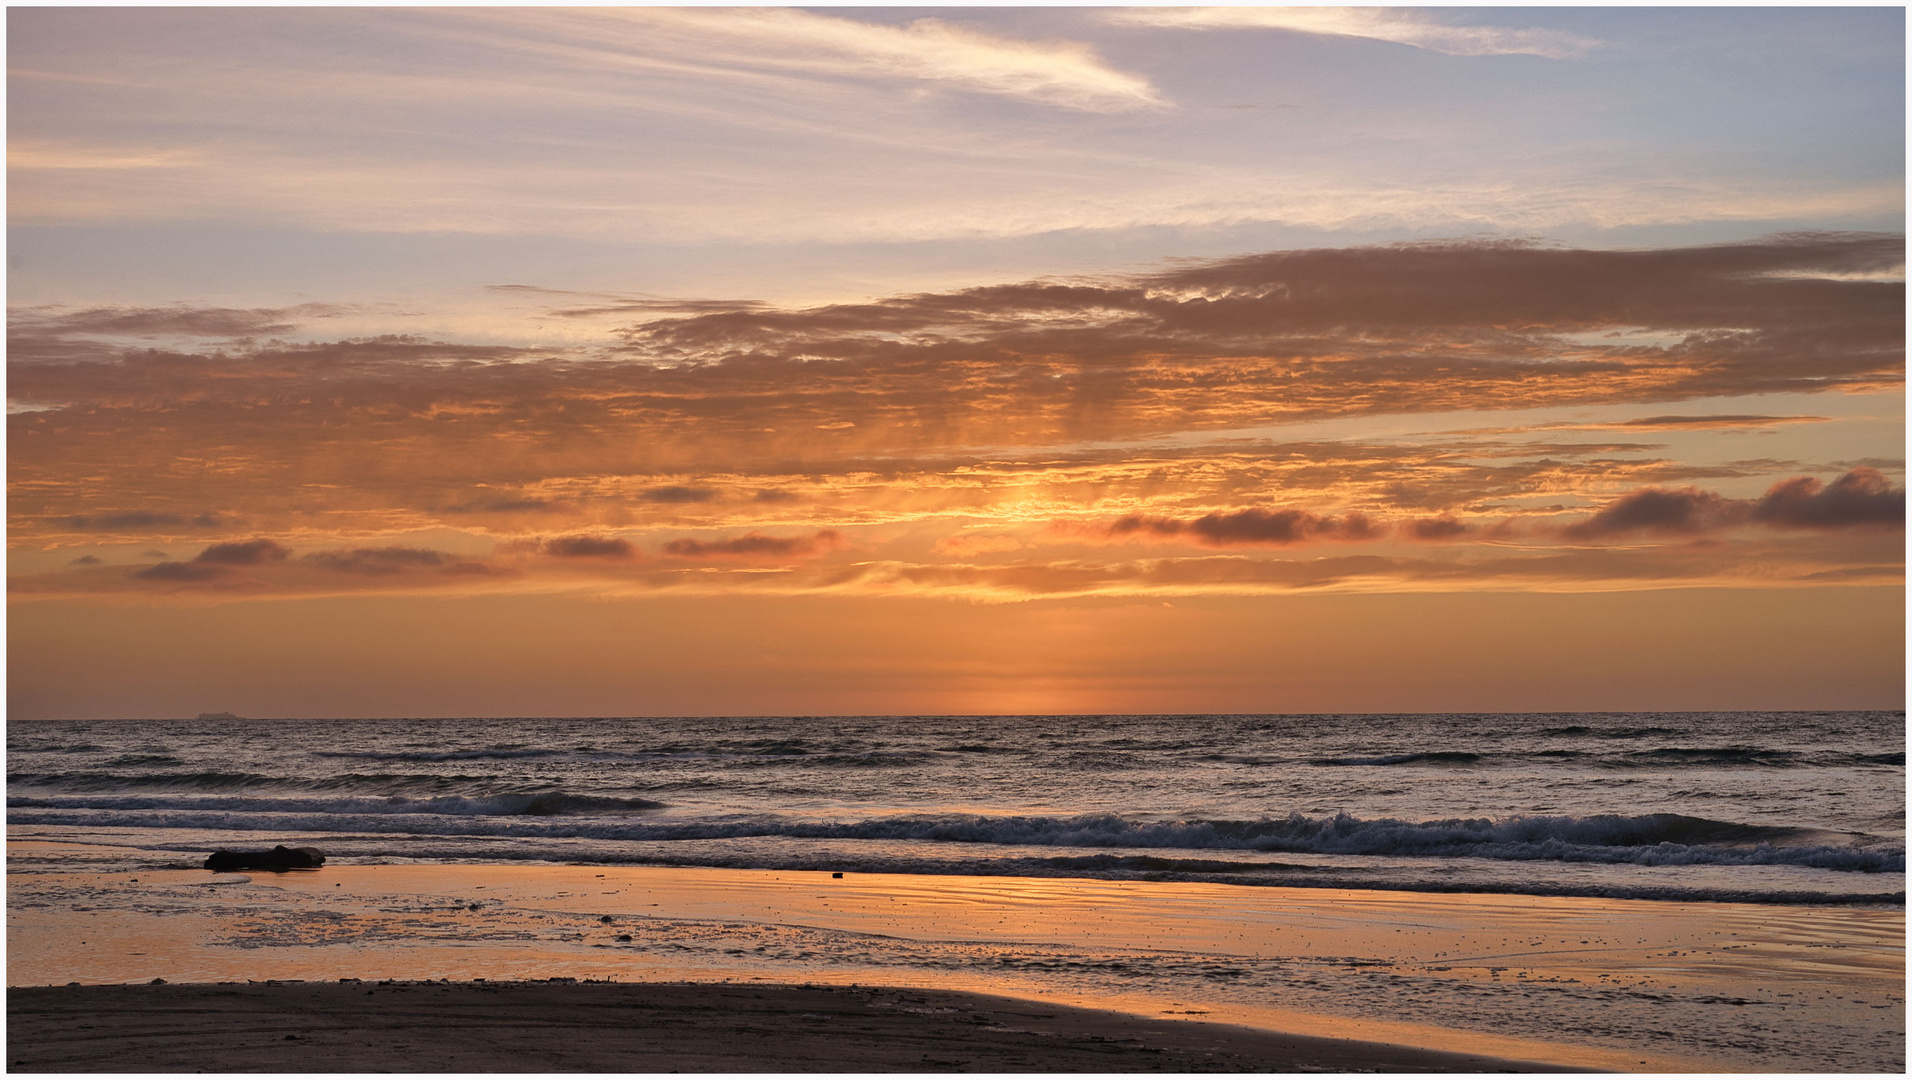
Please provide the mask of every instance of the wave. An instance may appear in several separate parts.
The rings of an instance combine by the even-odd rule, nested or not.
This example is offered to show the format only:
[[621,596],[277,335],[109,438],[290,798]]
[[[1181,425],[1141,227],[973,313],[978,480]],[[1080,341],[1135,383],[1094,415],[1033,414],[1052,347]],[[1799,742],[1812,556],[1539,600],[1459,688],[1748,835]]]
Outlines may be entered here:
[[1472,764],[1482,760],[1482,755],[1469,752],[1447,751],[1436,751],[1361,757],[1316,758],[1311,760],[1311,764],[1326,766],[1374,766],[1416,764]]
[[[1235,850],[1342,856],[1449,858],[1594,864],[1792,866],[1863,873],[1904,872],[1904,848],[1831,842],[1837,835],[1811,830],[1724,822],[1675,814],[1511,817],[1417,821],[1293,815],[1282,819],[1137,821],[1106,813],[1071,817],[903,816],[848,822],[753,818],[688,821],[602,820],[606,816],[656,807],[645,800],[605,800],[548,794],[409,800],[330,800],[299,807],[296,800],[202,800],[194,806],[171,800],[10,800],[9,821],[20,824],[300,831],[349,831],[427,835],[647,841],[711,840],[756,837],[912,841],[1005,846]],[[569,816],[580,820],[531,823],[522,818]]]
[[1675,736],[1682,733],[1675,729],[1651,726],[1641,727],[1597,728],[1582,725],[1568,725],[1568,726],[1544,729],[1539,734],[1547,736],[1590,736],[1595,738],[1618,739],[1635,739],[1639,738]]
[[88,742],[74,743],[62,743],[58,742],[36,743],[29,740],[18,740],[10,739],[6,748],[9,754],[35,753],[68,754],[107,752],[109,748]]
[[[440,815],[452,817],[617,815],[661,809],[668,804],[640,798],[566,794],[562,792],[531,792],[470,796],[305,799],[261,797],[185,798],[157,796],[126,796],[103,798],[51,797],[9,797],[8,810],[27,809],[91,810],[112,812],[147,811],[267,815],[279,821],[283,815],[307,815],[307,822],[331,822],[356,815]],[[28,822],[30,817],[9,813],[9,821]],[[217,827],[251,828],[247,825],[211,825]]]
[[1618,763],[1659,765],[1666,764],[1713,767],[1732,766],[1790,767],[1801,763],[1805,755],[1792,751],[1742,747],[1704,748],[1667,747],[1650,750],[1637,751],[1616,759]]
[[300,782],[256,773],[212,770],[208,771],[177,773],[131,773],[96,771],[53,773],[8,773],[8,786],[38,787],[78,791],[121,791],[129,789],[163,791],[187,790],[196,791],[237,791]]
[[562,756],[566,751],[551,749],[483,749],[451,751],[311,751],[313,757],[356,759],[378,761],[413,762],[417,763],[534,758]]
[[[1905,766],[1904,751],[1882,753],[1812,752],[1752,747],[1664,747],[1621,754],[1566,748],[1554,748],[1513,752],[1411,751],[1303,758],[1307,765],[1328,767],[1449,766],[1506,766],[1537,762],[1623,769],[1642,768],[1767,768],[1771,769]],[[1286,759],[1220,754],[1210,754],[1203,759],[1264,766],[1279,766],[1293,763]]]
[[[663,866],[810,872],[992,876],[1215,883],[1251,887],[1329,888],[1434,893],[1476,893],[1697,902],[1755,903],[1789,905],[1904,906],[1905,890],[1771,889],[1720,884],[1692,885],[1633,879],[1604,882],[1476,878],[1422,877],[1413,869],[1376,874],[1362,868],[1117,855],[986,858],[911,853],[701,850],[682,852],[632,849],[568,848],[559,853],[533,846],[514,847],[491,841],[463,845],[454,838],[407,838],[403,844],[381,846],[356,836],[347,855],[352,861],[373,863],[468,862],[612,866]],[[201,849],[170,844],[159,851],[193,852],[191,860],[141,861],[140,869],[197,869]]]
[[103,763],[102,768],[127,768],[143,766],[178,766],[186,764],[182,759],[166,754],[149,754],[126,754]]

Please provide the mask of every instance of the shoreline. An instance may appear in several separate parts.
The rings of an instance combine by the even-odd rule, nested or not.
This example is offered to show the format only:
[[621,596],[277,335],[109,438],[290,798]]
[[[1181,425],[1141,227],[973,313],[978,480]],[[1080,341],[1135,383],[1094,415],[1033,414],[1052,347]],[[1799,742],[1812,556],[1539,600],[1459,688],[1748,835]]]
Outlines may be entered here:
[[1185,1017],[1151,1018],[998,995],[918,988],[736,983],[617,983],[554,979],[543,982],[232,983],[9,988],[7,1054],[11,1071],[205,1071],[871,1072],[1396,1071],[1427,1072],[1566,1072],[1591,1070],[1375,1042],[1273,1032]]
[[344,979],[465,988],[464,994],[561,993],[564,986],[731,986],[752,993],[801,985],[823,993],[905,986],[899,993],[978,995],[1126,1017],[1125,1023],[1201,1022],[1268,1034],[1570,1068],[1627,1071],[1890,1071],[1903,1059],[1904,915],[1897,911],[1108,881],[560,865],[341,864],[286,874],[159,870],[104,872],[10,866],[8,982],[30,997],[70,991],[109,1004],[134,991],[176,995],[187,984],[213,1002],[251,988],[336,987]]

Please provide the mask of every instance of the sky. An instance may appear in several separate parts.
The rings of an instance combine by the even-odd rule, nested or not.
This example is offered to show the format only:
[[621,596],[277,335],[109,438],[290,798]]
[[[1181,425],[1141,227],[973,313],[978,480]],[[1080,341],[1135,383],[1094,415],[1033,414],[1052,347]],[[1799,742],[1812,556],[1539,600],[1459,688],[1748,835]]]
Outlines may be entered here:
[[1902,8],[12,8],[8,9],[8,713],[24,717],[1095,713],[1903,708],[1904,693],[1904,12]]

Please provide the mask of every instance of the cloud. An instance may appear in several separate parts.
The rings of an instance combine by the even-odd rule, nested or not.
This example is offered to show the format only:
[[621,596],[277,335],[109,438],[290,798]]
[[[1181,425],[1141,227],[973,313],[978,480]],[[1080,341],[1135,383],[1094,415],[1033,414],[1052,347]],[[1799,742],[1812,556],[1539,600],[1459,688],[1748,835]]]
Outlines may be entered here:
[[317,552],[303,556],[303,560],[328,570],[365,574],[393,574],[424,567],[443,568],[452,557],[441,551],[403,546],[359,548],[342,551]]
[[217,543],[206,548],[194,558],[194,563],[228,566],[251,566],[283,561],[290,554],[287,549],[270,539],[256,539],[250,541]]
[[9,314],[9,335],[85,335],[147,338],[165,336],[204,338],[232,338],[289,333],[306,320],[335,317],[353,310],[347,306],[328,304],[308,304],[291,307],[239,309],[178,304],[160,307],[105,306],[74,309],[60,304],[14,309]]
[[1459,521],[1450,515],[1444,515],[1439,517],[1416,520],[1407,524],[1407,533],[1416,539],[1428,541],[1439,541],[1455,539],[1469,534],[1474,531],[1470,526]]
[[189,583],[230,580],[235,576],[234,566],[259,567],[283,562],[290,552],[272,540],[262,538],[249,541],[216,543],[204,549],[189,562],[166,561],[131,573],[138,580]]
[[133,572],[132,577],[142,580],[187,583],[210,581],[229,576],[232,572],[223,566],[193,562],[167,561]]
[[[1720,414],[1688,416],[1676,415],[1654,416],[1624,421],[1612,426],[1635,429],[1666,430],[1717,428],[1765,427],[1789,424],[1826,422],[1828,418],[1817,416],[1785,416]],[[1590,428],[1598,425],[1581,425]]]
[[1798,477],[1774,485],[1748,512],[1752,520],[1771,525],[1794,528],[1823,529],[1856,526],[1904,526],[1906,495],[1905,488],[1894,489],[1886,478],[1875,469],[1863,467],[1853,469],[1826,486],[1812,477]]
[[1733,509],[1733,504],[1719,495],[1694,488],[1667,490],[1650,488],[1628,494],[1614,501],[1587,520],[1564,528],[1563,535],[1581,539],[1606,537],[1636,532],[1697,533],[1713,527]]
[[635,548],[628,540],[614,537],[573,536],[551,539],[544,542],[541,548],[545,554],[562,558],[580,558],[625,560],[634,558],[637,553]]
[[711,501],[718,494],[715,490],[705,487],[674,485],[668,485],[648,489],[643,492],[644,498],[653,502],[669,504],[702,503]]
[[204,513],[188,518],[181,515],[151,511],[131,511],[118,513],[70,515],[62,523],[74,530],[89,532],[167,532],[186,526],[203,529],[215,528],[227,523],[216,514]]
[[[1538,429],[1396,439],[1270,438],[1277,425],[1303,420],[1616,405],[1671,426],[1689,417],[1664,403],[1730,395],[1897,390],[1903,382],[1904,285],[1870,280],[1771,278],[1773,268],[1861,268],[1902,259],[1902,239],[1869,235],[1794,235],[1738,244],[1638,252],[1459,242],[1288,252],[1167,264],[1147,273],[1080,281],[1024,281],[797,309],[755,308],[637,320],[590,348],[548,350],[394,335],[301,344],[70,348],[83,334],[15,339],[9,393],[57,407],[10,417],[10,529],[16,544],[81,545],[106,528],[139,545],[176,544],[184,524],[304,538],[304,548],[374,549],[439,528],[492,537],[624,538],[632,559],[681,535],[789,537],[828,527],[857,542],[892,523],[916,545],[971,524],[992,535],[1032,536],[1049,521],[1078,524],[1089,541],[1154,539],[1243,550],[1376,535],[1390,521],[1395,541],[1430,539],[1420,521],[1561,520],[1591,492],[1672,491],[1734,477],[1750,491],[1817,466],[1804,461],[1679,462],[1636,440],[1561,437]],[[1581,537],[1680,535],[1681,521],[1716,526],[1696,503],[1687,519],[1628,505],[1580,528]],[[1657,343],[1598,341],[1607,327],[1650,328]],[[1768,524],[1808,519],[1775,503]],[[1823,507],[1833,496],[1811,491],[1792,502]],[[1373,516],[1365,527],[1338,515],[1345,506]],[[1118,537],[1106,524],[1121,515],[1138,523]]]
[[1418,10],[1392,8],[1229,7],[1140,7],[1114,10],[1107,17],[1119,22],[1175,29],[1268,29],[1386,41],[1447,54],[1468,56],[1528,54],[1557,59],[1577,58],[1601,43],[1555,30],[1450,25],[1439,21]]
[[1207,546],[1283,546],[1313,539],[1366,540],[1378,538],[1386,529],[1357,511],[1337,517],[1322,516],[1296,509],[1267,510],[1252,508],[1233,512],[1215,512],[1190,520],[1132,515],[1119,518],[1098,530],[1109,538],[1188,538]]
[[[793,9],[654,8],[622,10],[615,15],[655,35],[660,30],[702,39],[697,53],[708,59],[715,43],[718,57],[759,66],[828,74],[917,80],[1085,111],[1123,111],[1158,106],[1161,98],[1144,78],[1111,68],[1086,44],[1064,41],[1039,42],[999,37],[936,18],[923,18],[896,26]],[[608,26],[608,12],[593,13]]]
[[83,555],[70,561],[69,565],[82,566],[101,565],[105,561],[94,555]]
[[183,525],[186,519],[177,515],[145,511],[133,511],[124,513],[93,515],[74,515],[66,519],[67,524],[76,529],[94,531],[145,530]]
[[577,507],[569,502],[531,497],[514,497],[501,496],[476,499],[439,508],[442,513],[465,514],[576,513]]
[[682,558],[740,557],[745,558],[794,558],[807,557],[835,550],[843,545],[843,539],[837,531],[825,529],[810,537],[775,537],[752,532],[736,538],[717,541],[701,541],[690,539],[680,539],[669,542],[663,548],[667,554]]
[[1586,520],[1560,529],[1561,535],[1576,539],[1597,539],[1634,533],[1701,534],[1750,521],[1770,526],[1804,529],[1836,529],[1854,526],[1903,526],[1905,518],[1905,488],[1894,488],[1876,469],[1862,467],[1851,470],[1828,485],[1805,475],[1775,484],[1759,500],[1735,500],[1695,488],[1668,489],[1648,488],[1623,495]]
[[[1811,281],[1760,277],[1772,268],[1861,266],[1903,259],[1901,237],[1794,236],[1753,243],[1655,251],[1590,251],[1503,244],[1448,243],[1286,252],[1178,265],[1155,273],[1088,283],[1027,282],[795,310],[761,310],[643,320],[585,360],[534,350],[392,336],[209,353],[130,349],[69,359],[70,336],[15,341],[9,391],[14,400],[61,407],[14,417],[11,424],[60,453],[89,426],[179,423],[178,440],[231,436],[251,453],[292,453],[291,442],[348,443],[408,445],[466,457],[475,482],[509,481],[519,460],[527,483],[568,472],[659,474],[675,463],[734,468],[752,461],[1115,439],[1361,414],[1671,401],[1704,396],[1890,388],[1902,384],[1904,286],[1872,281]],[[1568,336],[1615,325],[1673,328],[1675,345],[1585,344]],[[695,501],[707,486],[656,486],[656,499]],[[470,485],[436,505],[469,504]]]

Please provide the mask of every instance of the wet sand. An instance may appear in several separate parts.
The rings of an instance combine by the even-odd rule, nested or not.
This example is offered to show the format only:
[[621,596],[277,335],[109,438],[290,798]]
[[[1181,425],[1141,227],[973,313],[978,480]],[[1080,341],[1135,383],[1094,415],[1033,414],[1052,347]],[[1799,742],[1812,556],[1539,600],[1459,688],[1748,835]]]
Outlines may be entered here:
[[7,1060],[10,1071],[467,1072],[878,1072],[1385,1071],[1452,1072],[1561,1071],[1540,1065],[1382,1044],[1273,1033],[1203,1021],[1154,1019],[979,994],[870,987],[595,983],[352,983],[151,985],[13,989],[8,992]]
[[[218,984],[226,1002],[266,980],[304,980],[311,993],[340,979],[492,981],[464,996],[504,994],[497,984],[563,977],[641,984],[729,982],[754,995],[770,986],[907,986],[918,996],[961,991],[1118,1013],[1131,1024],[1204,1022],[1333,1039],[1572,1067],[1635,1071],[1901,1071],[1904,1059],[1904,910],[1235,887],[1151,882],[546,865],[340,865],[309,873],[219,875],[190,869],[94,872],[77,844],[69,867],[52,847],[15,844],[8,876],[8,984],[55,989],[79,980],[78,1000],[147,992],[169,1001],[182,984]],[[598,984],[542,984],[512,993],[563,994]]]

